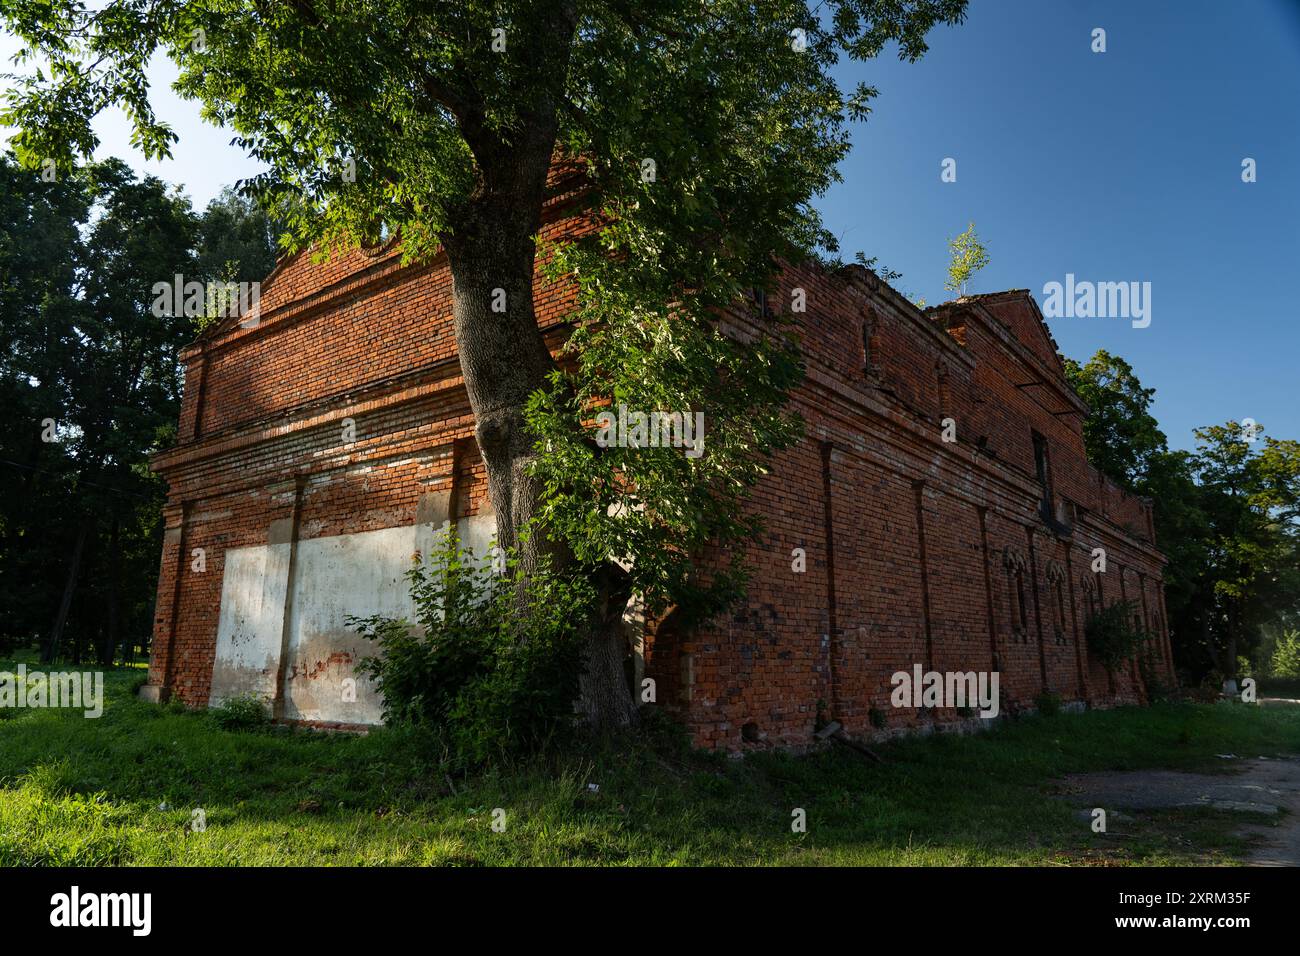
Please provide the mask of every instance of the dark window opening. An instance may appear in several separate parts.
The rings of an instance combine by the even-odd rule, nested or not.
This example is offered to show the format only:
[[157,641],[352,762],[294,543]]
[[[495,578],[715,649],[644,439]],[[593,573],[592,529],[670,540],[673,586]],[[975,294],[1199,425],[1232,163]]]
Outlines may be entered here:
[[1020,626],[1023,639],[1027,640],[1028,629],[1027,606],[1024,585],[1023,574],[1019,571],[1016,572],[1016,582],[1017,588]]
[[1008,588],[1015,605],[1013,609],[1012,629],[1013,637],[1017,638],[1022,641],[1027,641],[1028,628],[1027,605],[1022,572],[1018,569],[1008,569]]
[[1056,639],[1058,644],[1063,645],[1066,643],[1065,635],[1066,619],[1066,614],[1064,600],[1064,591],[1060,579],[1056,581],[1057,613]]

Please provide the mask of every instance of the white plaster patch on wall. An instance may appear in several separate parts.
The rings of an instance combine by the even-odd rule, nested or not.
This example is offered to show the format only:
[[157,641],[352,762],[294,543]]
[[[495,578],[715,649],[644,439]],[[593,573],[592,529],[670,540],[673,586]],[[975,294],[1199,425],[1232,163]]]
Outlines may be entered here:
[[[371,616],[412,617],[414,612],[405,575],[415,551],[428,555],[437,529],[430,523],[298,541],[290,583],[288,543],[230,550],[226,557],[210,705],[251,692],[270,700],[274,695],[287,612],[288,638],[283,715],[286,719],[371,725],[381,722],[382,702],[368,680],[355,671],[358,659],[375,654],[376,648],[348,627],[346,618]],[[485,559],[496,529],[493,515],[462,518],[458,524],[462,546]]]
[[[416,547],[416,527],[406,526],[339,536],[316,538],[299,542],[289,614],[289,647],[286,674],[284,717],[294,720],[374,724],[381,721],[382,702],[368,681],[355,672],[358,659],[375,654],[377,648],[347,627],[347,616],[413,617],[414,610],[404,576]],[[345,691],[345,679],[356,679],[354,702]]]
[[[457,528],[461,547],[480,557],[486,557],[496,535],[495,515],[481,516],[460,519]],[[427,553],[432,543],[432,535],[423,545],[423,553]]]
[[210,704],[215,706],[231,698],[252,694],[269,699],[274,693],[280,651],[286,577],[275,573],[283,565],[287,571],[289,544],[232,549],[225,554],[221,602]]

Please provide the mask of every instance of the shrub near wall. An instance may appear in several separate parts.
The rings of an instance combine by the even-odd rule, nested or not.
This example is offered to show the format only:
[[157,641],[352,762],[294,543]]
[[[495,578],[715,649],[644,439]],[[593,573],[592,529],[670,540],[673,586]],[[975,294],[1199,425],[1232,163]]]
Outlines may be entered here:
[[349,620],[356,631],[377,644],[380,654],[362,659],[358,669],[372,678],[383,696],[385,721],[428,728],[443,737],[456,761],[469,765],[531,751],[566,737],[573,729],[578,684],[581,624],[594,596],[590,586],[578,575],[545,570],[527,577],[527,613],[521,616],[514,596],[521,580],[514,560],[499,561],[497,567],[462,550],[454,528],[442,532],[426,561],[417,560],[407,575],[416,612],[416,621],[378,617]]

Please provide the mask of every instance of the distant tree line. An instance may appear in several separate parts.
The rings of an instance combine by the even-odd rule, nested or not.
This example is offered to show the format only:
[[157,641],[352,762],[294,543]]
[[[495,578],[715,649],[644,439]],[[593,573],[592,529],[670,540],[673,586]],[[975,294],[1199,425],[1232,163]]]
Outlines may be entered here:
[[1246,669],[1259,676],[1300,676],[1289,673],[1300,624],[1300,442],[1265,436],[1263,424],[1247,419],[1195,429],[1195,451],[1171,450],[1150,409],[1155,390],[1144,388],[1128,363],[1102,349],[1084,364],[1065,358],[1066,375],[1092,410],[1084,425],[1084,440],[1093,463],[1130,491],[1153,498],[1157,543],[1169,559],[1164,581],[1174,659],[1185,683],[1236,677]]
[[261,281],[275,263],[274,226],[260,210],[228,189],[199,214],[180,190],[152,177],[137,178],[125,163],[113,158],[52,180],[19,168],[10,155],[0,155],[0,546],[0,652],[39,646],[42,658],[107,665],[145,653],[150,636],[162,532],[161,511],[166,489],[148,467],[148,455],[174,441],[183,381],[177,357],[203,326],[206,316],[155,315],[153,285],[180,276],[201,281]]

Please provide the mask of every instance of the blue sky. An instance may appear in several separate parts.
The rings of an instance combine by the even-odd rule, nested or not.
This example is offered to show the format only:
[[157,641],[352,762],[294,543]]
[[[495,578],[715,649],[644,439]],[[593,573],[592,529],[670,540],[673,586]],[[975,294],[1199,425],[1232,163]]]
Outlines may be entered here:
[[[965,24],[935,31],[926,58],[914,65],[887,58],[847,65],[839,72],[844,82],[864,80],[880,89],[872,117],[854,130],[854,150],[842,169],[844,180],[821,205],[827,224],[841,239],[845,259],[859,249],[903,275],[896,287],[933,305],[954,296],[944,291],[949,240],[974,222],[992,260],[968,287],[972,293],[1028,287],[1042,305],[1044,284],[1072,273],[1081,281],[1151,281],[1151,324],[1144,329],[1118,318],[1059,318],[1048,321],[1062,353],[1083,360],[1101,347],[1126,358],[1156,395],[1155,412],[1174,447],[1192,447],[1194,426],[1252,417],[1276,437],[1300,438],[1297,365],[1300,353],[1300,178],[1300,0],[1236,0],[1229,2],[1134,0],[972,0]],[[943,159],[957,160],[957,182],[940,182]],[[1257,182],[1240,181],[1244,157],[1257,160]],[[1106,53],[1091,52],[1092,29],[1106,29]]]
[[[1146,386],[1157,388],[1155,412],[1174,446],[1191,447],[1193,426],[1251,417],[1276,436],[1300,438],[1296,364],[1300,351],[1300,287],[1300,187],[1300,0],[972,0],[965,25],[935,31],[927,58],[912,65],[887,57],[841,67],[845,86],[863,79],[881,89],[870,121],[853,126],[854,150],[842,168],[844,179],[820,204],[848,259],[858,249],[904,275],[895,284],[910,297],[943,302],[948,240],[974,221],[992,262],[969,286],[971,293],[1028,287],[1042,303],[1044,285],[1073,273],[1078,280],[1151,282],[1151,324],[1142,329],[1121,318],[1056,318],[1049,322],[1063,354],[1084,359],[1103,347],[1129,360]],[[200,208],[226,184],[257,172],[258,167],[167,88],[172,72],[162,61],[154,71],[158,110],[181,134],[172,160],[148,164],[129,147],[129,129],[119,113],[100,119],[101,156],[116,155],[185,188]],[[1240,181],[1245,156],[1257,161],[1257,183]],[[956,159],[957,182],[940,182],[941,162]],[[1092,30],[1106,29],[1106,53],[1092,53]],[[0,35],[0,57],[7,62],[14,42]]]

